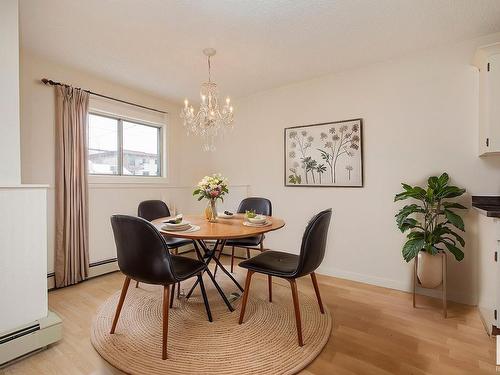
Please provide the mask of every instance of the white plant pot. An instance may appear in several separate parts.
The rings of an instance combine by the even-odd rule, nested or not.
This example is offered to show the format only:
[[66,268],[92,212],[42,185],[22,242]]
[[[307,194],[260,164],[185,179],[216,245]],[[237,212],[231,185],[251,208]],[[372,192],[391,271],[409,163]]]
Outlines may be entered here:
[[424,288],[435,288],[439,286],[442,282],[443,278],[443,273],[442,256],[436,255],[432,255],[423,250],[418,253],[417,275],[420,283]]

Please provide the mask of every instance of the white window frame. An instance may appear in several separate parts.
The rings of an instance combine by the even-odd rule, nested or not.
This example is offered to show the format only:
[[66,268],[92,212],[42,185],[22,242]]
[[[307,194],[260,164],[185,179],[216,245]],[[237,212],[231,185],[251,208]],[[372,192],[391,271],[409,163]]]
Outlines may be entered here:
[[123,143],[122,124],[119,122],[128,121],[142,125],[159,128],[160,176],[144,176],[92,174],[88,173],[88,183],[93,184],[145,184],[168,183],[170,157],[168,144],[169,138],[169,128],[167,124],[167,118],[166,114],[158,113],[137,107],[108,100],[103,98],[91,96],[88,113],[91,114],[113,118],[118,120],[118,139],[119,137],[118,150],[120,156],[118,161],[120,173],[122,173],[123,152],[122,141]]

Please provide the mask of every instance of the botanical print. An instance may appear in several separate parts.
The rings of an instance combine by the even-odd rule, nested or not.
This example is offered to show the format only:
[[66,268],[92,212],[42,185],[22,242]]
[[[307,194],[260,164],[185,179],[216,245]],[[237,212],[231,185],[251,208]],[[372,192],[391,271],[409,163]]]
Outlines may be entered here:
[[361,145],[362,119],[352,120],[289,128],[285,128],[285,186],[362,186],[362,162]]

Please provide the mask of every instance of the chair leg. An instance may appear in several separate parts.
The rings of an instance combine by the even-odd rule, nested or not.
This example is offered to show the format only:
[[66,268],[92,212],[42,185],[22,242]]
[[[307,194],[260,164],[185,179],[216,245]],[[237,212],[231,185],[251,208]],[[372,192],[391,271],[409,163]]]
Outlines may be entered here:
[[244,318],[246,306],[250,289],[250,285],[252,276],[254,272],[255,271],[248,270],[247,273],[245,284],[240,315],[239,322],[239,324],[242,324]]
[[213,321],[209,304],[206,292],[203,281],[202,275],[198,275],[198,279],[201,291],[205,306],[208,318],[208,319],[211,323]]
[[167,359],[167,347],[168,329],[169,307],[169,297],[170,287],[167,285],[164,286],[163,297],[163,327],[162,350],[162,358],[163,360]]
[[324,310],[321,297],[320,294],[319,287],[317,281],[316,276],[314,272],[313,271],[310,275],[311,277],[315,292],[318,302],[321,314],[324,314]]
[[134,287],[138,288],[139,286],[139,281],[136,281],[136,286]]
[[263,239],[260,244],[260,250],[261,252],[265,251],[264,247],[263,246]]
[[173,283],[171,288],[172,288],[170,296],[170,308],[174,307],[173,306],[174,299],[176,286],[176,283]]
[[233,246],[232,245],[231,261],[231,273],[233,273],[234,259],[234,253],[235,247]]
[[297,287],[295,279],[290,279],[289,281],[291,285],[292,295],[294,306],[295,316],[296,320],[296,324],[298,339],[299,346],[303,346],[302,332],[301,325],[300,307],[298,298],[298,294]]
[[130,284],[131,279],[128,277],[126,277],[124,282],[118,304],[115,312],[115,316],[113,321],[111,331],[110,329],[110,334],[114,334],[119,317],[125,298],[126,295]]
[[248,247],[246,250],[247,255],[247,259],[250,259],[251,257],[250,253],[250,249]]
[[268,281],[269,297],[269,302],[272,302],[272,276],[270,275],[268,275]]
[[181,284],[179,283],[181,282],[177,283],[177,299],[181,298],[180,297],[180,290],[181,290],[180,286]]

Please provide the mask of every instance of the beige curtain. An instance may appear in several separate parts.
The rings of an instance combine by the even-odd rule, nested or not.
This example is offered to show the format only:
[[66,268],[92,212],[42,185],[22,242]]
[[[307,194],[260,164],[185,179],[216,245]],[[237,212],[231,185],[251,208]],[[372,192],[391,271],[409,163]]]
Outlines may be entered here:
[[55,281],[56,287],[62,287],[80,282],[88,277],[89,260],[88,249],[88,202],[86,128],[89,94],[81,89],[64,86],[56,86],[56,152],[55,219],[56,232],[55,241]]

